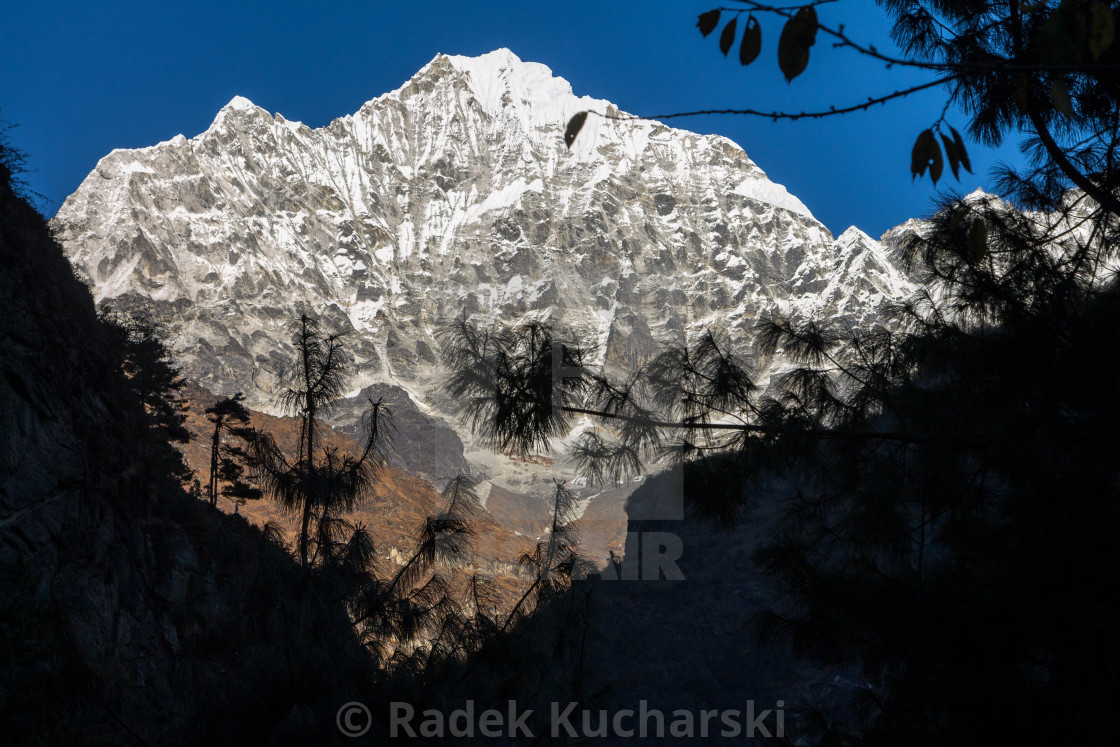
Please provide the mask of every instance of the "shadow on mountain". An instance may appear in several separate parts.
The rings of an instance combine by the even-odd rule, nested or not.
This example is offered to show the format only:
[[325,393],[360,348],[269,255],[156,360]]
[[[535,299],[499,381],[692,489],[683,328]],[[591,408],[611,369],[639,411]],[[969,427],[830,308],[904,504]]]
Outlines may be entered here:
[[335,738],[334,710],[370,678],[370,667],[343,609],[308,588],[289,558],[267,534],[240,518],[224,515],[187,496],[164,468],[176,458],[157,435],[111,344],[112,333],[98,317],[88,290],[76,277],[41,216],[11,191],[9,170],[0,171],[0,294],[6,301],[0,320],[0,485],[0,647],[6,656],[0,672],[0,715],[7,744],[170,743],[326,743]]
[[464,456],[464,446],[454,429],[440,417],[423,412],[404,388],[391,384],[374,384],[364,388],[355,396],[342,399],[333,403],[329,422],[339,430],[353,438],[360,439],[362,430],[362,417],[368,409],[370,401],[383,400],[393,414],[395,429],[392,449],[388,459],[390,465],[439,485],[459,473],[470,474],[473,470]]
[[[777,590],[750,558],[753,552],[771,536],[780,514],[779,484],[762,491],[750,510],[738,513],[734,530],[719,530],[696,508],[696,492],[706,485],[691,468],[683,479],[678,469],[651,476],[628,500],[627,546],[620,563],[585,582],[595,590],[594,635],[588,658],[596,685],[608,688],[601,707],[614,714],[623,709],[639,709],[641,701],[666,715],[666,743],[720,743],[723,726],[717,717],[711,722],[708,737],[701,739],[698,722],[691,738],[673,739],[667,729],[674,710],[682,709],[698,716],[705,709],[745,711],[750,700],[759,713],[768,709],[821,700],[841,673],[824,671],[798,660],[785,651],[762,647],[749,625],[753,615],[767,607]],[[679,538],[680,559],[671,560],[673,538]],[[629,741],[613,733],[604,743]],[[775,733],[774,713],[764,723]],[[682,578],[666,578],[675,565]],[[727,740],[744,743],[745,734]],[[650,735],[657,721],[649,720]],[[746,718],[738,717],[746,732]]]

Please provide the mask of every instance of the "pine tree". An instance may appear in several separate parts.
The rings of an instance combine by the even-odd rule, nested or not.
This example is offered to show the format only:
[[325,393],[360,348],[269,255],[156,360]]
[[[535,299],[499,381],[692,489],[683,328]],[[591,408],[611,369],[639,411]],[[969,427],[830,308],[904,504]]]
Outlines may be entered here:
[[271,436],[263,434],[253,440],[253,457],[264,491],[298,519],[297,554],[303,567],[308,568],[318,561],[325,561],[336,548],[347,543],[337,533],[353,529],[341,518],[368,497],[387,456],[393,425],[391,411],[380,401],[371,401],[362,453],[353,456],[320,445],[321,416],[343,392],[349,375],[349,360],[345,357],[340,334],[323,334],[319,321],[305,314],[296,321],[292,338],[295,351],[293,363],[295,384],[284,389],[280,397],[281,405],[299,415],[301,422],[297,456],[292,460],[280,450]]
[[245,446],[223,442],[223,436],[229,435],[245,444],[251,444],[256,437],[256,432],[248,426],[250,419],[249,411],[243,406],[244,394],[239,392],[231,397],[224,397],[205,410],[206,417],[213,425],[211,440],[210,469],[206,495],[211,507],[216,507],[219,495],[225,496],[235,503],[235,508],[248,500],[258,499],[262,493],[244,480],[249,454]]
[[[572,452],[592,479],[610,479],[642,469],[672,444],[687,462],[686,500],[722,524],[735,523],[751,500],[781,500],[785,517],[777,534],[754,556],[783,592],[772,609],[753,620],[762,639],[857,674],[847,704],[801,717],[799,741],[848,744],[1111,743],[1120,729],[1111,704],[1120,693],[1120,653],[1107,612],[1119,602],[1112,577],[1118,564],[1120,462],[1113,447],[1118,402],[1113,362],[1120,353],[1120,298],[1114,271],[1120,236],[1120,53],[1115,2],[893,2],[882,2],[895,21],[894,37],[908,58],[894,61],[865,46],[863,54],[932,71],[970,118],[971,135],[991,145],[1022,133],[1028,168],[1002,171],[1003,191],[1018,203],[944,197],[926,229],[903,242],[908,260],[928,281],[888,328],[841,330],[819,320],[773,316],[759,321],[761,354],[781,355],[797,364],[763,391],[726,341],[711,331],[670,349],[620,384],[587,367],[564,385],[567,400],[523,373],[547,368],[568,347],[593,360],[577,340],[541,347],[514,331],[486,331],[462,319],[445,334],[445,356],[453,370],[450,386],[478,430],[505,447],[531,448],[569,428],[571,415],[591,415],[602,425],[583,434]],[[917,176],[968,165],[958,137],[935,139],[945,115],[915,143],[912,170]],[[855,45],[845,30],[816,23],[817,7],[777,8],[743,0],[744,9],[804,19],[848,48]],[[719,12],[700,17],[705,35],[717,26]],[[774,497],[775,474],[792,488]],[[551,359],[525,367],[542,348]],[[550,423],[532,413],[559,412]],[[584,120],[576,115],[569,143]]]
[[[192,436],[184,425],[188,408],[180,393],[185,383],[164,340],[166,331],[143,310],[124,311],[109,308],[101,316],[120,356],[120,364],[132,390],[139,399],[150,420],[148,446],[144,446],[151,456],[143,462],[154,478],[169,475],[185,485],[194,476],[179,450],[165,448],[166,444],[187,444]],[[157,463],[151,463],[153,457]]]

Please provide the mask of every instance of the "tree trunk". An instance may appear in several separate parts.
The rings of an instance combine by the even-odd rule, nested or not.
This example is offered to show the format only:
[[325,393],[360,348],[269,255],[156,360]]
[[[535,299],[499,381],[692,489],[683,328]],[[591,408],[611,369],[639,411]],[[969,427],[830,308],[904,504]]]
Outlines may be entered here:
[[218,475],[218,468],[220,441],[220,433],[222,425],[220,417],[216,422],[212,438],[212,447],[210,465],[210,475],[208,487],[208,497],[211,507],[216,507]]
[[309,536],[311,515],[314,493],[317,488],[315,482],[314,455],[316,403],[312,389],[313,375],[308,342],[309,334],[307,327],[307,316],[301,318],[301,351],[305,404],[306,449],[300,458],[306,460],[304,470],[306,480],[299,542],[301,563],[303,567],[307,567],[309,560]]

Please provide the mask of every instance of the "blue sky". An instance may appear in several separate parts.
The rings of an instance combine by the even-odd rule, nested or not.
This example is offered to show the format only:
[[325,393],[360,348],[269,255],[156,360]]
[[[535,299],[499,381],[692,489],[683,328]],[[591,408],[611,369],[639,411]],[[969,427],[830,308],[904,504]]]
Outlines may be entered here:
[[[717,0],[512,2],[426,0],[422,3],[346,2],[239,2],[27,1],[1,0],[0,13],[0,117],[19,126],[8,137],[29,156],[31,188],[49,199],[42,209],[50,215],[111,149],[147,146],[181,133],[190,137],[206,129],[219,107],[240,94],[268,110],[316,127],[357,109],[366,101],[401,84],[438,53],[476,55],[503,46],[569,80],[577,94],[609,99],[631,113],[650,114],[706,108],[819,109],[854,103],[926,80],[923,73],[882,67],[818,38],[808,71],[787,85],[775,62],[780,19],[762,16],[763,55],[747,69],[719,53],[716,33],[704,40],[695,27],[697,14],[717,5]],[[916,134],[939,118],[945,97],[936,89],[868,111],[822,121],[780,122],[732,115],[673,119],[673,126],[731,137],[774,180],[787,186],[836,234],[853,224],[876,236],[905,219],[928,213],[934,190],[928,179],[911,182],[908,157]],[[887,18],[871,0],[843,0],[820,7],[821,23],[843,24],[852,36],[890,50]],[[1018,158],[1013,143],[996,152],[970,142],[974,175],[942,183],[965,192],[984,185],[994,162]],[[948,121],[962,131],[966,118],[950,109]]]

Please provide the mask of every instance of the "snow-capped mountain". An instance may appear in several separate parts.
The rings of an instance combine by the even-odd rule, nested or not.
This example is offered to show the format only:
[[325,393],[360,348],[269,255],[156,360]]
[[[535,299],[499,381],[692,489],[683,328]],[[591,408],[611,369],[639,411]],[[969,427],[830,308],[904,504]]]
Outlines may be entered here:
[[[757,316],[775,308],[842,318],[858,325],[874,321],[882,304],[907,293],[912,286],[885,247],[853,227],[836,240],[799,200],[773,181],[735,143],[642,120],[623,120],[610,102],[576,96],[564,79],[503,49],[475,58],[439,55],[402,86],[317,130],[269,113],[238,96],[220,111],[205,133],[107,155],[59,210],[54,226],[79,272],[92,286],[96,300],[145,299],[169,326],[186,374],[219,395],[244,390],[255,407],[269,411],[289,349],[289,323],[302,309],[321,314],[328,325],[347,330],[359,373],[354,387],[387,381],[410,391],[422,408],[442,409],[434,329],[464,311],[512,320],[544,313],[598,341],[604,362],[619,369],[654,350],[657,342],[714,324],[726,327],[747,346]],[[561,138],[569,117],[582,109],[592,113],[570,152]]]

